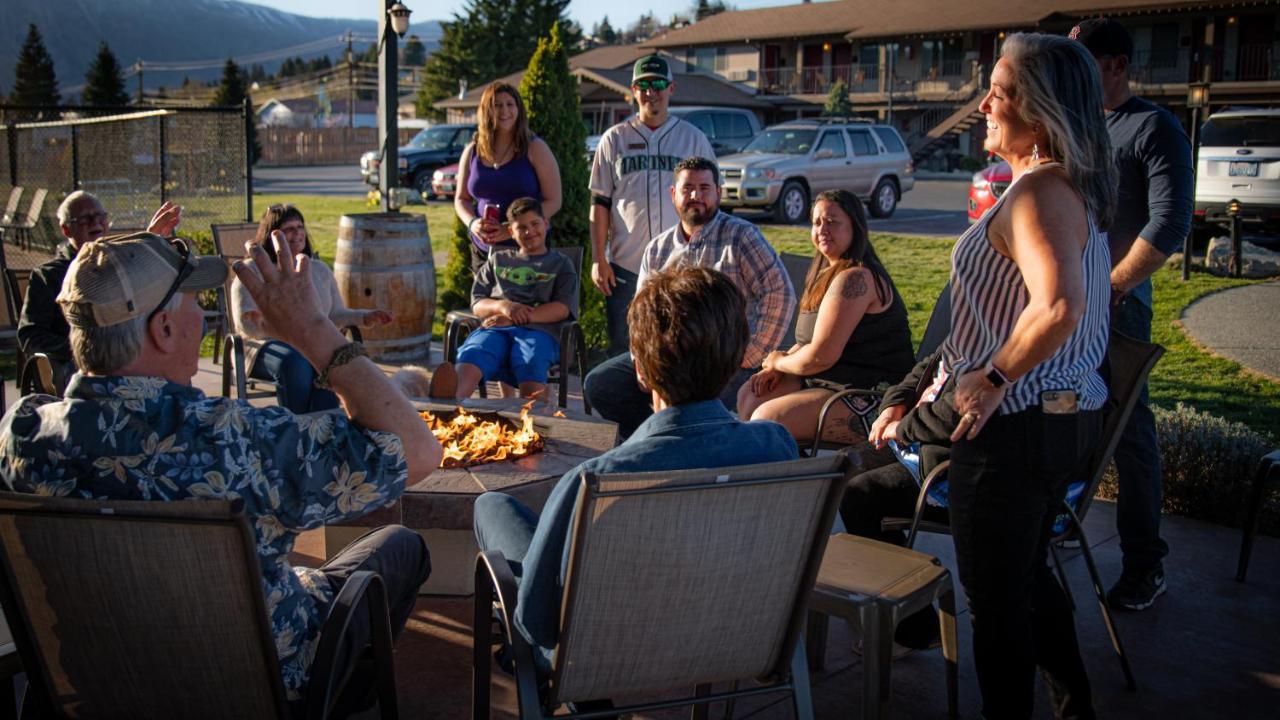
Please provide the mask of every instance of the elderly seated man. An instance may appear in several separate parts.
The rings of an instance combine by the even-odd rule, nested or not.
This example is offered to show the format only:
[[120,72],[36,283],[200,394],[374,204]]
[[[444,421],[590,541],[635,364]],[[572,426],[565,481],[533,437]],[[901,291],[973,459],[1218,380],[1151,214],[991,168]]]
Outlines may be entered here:
[[798,446],[784,427],[771,421],[739,422],[717,398],[738,370],[750,339],[743,296],[728,276],[706,267],[683,267],[655,272],[639,289],[628,311],[631,353],[634,358],[636,381],[649,389],[655,411],[622,445],[567,472],[552,490],[540,517],[517,500],[500,493],[485,493],[478,498],[474,510],[475,533],[481,550],[500,550],[510,562],[519,585],[516,624],[534,648],[536,659],[544,671],[549,671],[551,654],[558,641],[563,563],[581,472],[614,473],[720,467],[797,459]]
[[[327,607],[353,571],[377,571],[386,587],[394,633],[401,631],[430,568],[426,545],[418,534],[398,526],[383,527],[362,536],[319,569],[290,566],[289,555],[299,531],[354,518],[391,503],[440,464],[441,448],[408,401],[390,385],[383,373],[320,312],[305,256],[294,265],[282,234],[273,236],[281,261],[272,265],[260,247],[254,249],[255,267],[235,267],[274,332],[304,353],[343,401],[345,413],[297,415],[278,407],[255,408],[242,400],[206,396],[190,384],[197,369],[203,322],[195,294],[222,284],[228,270],[221,258],[191,256],[185,243],[144,233],[85,244],[71,264],[58,299],[70,324],[70,346],[80,372],[71,378],[64,401],[42,394],[24,397],[0,421],[0,487],[18,492],[160,502],[242,498],[256,534],[264,590],[287,694],[292,701],[301,702]],[[359,673],[348,687],[363,699],[374,680]],[[355,630],[368,638],[367,615],[356,614],[364,626]]]
[[[50,359],[53,369],[55,386],[61,392],[75,369],[69,339],[70,328],[56,300],[71,262],[82,247],[105,236],[110,226],[109,215],[95,196],[85,191],[74,191],[65,198],[56,211],[60,229],[66,241],[58,245],[53,258],[32,271],[18,324],[17,335],[22,351],[28,355],[42,353]],[[181,220],[181,207],[166,201],[155,214],[148,227],[148,231],[166,237],[173,234]]]

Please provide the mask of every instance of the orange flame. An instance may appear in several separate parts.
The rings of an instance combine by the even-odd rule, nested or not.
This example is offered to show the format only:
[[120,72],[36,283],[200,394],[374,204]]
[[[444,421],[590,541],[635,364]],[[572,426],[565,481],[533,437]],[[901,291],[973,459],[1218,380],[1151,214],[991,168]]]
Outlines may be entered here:
[[426,410],[420,414],[440,443],[444,451],[441,468],[458,468],[523,457],[541,451],[544,447],[543,438],[535,431],[533,419],[529,414],[533,401],[523,406],[517,421],[492,412],[472,413],[461,407],[456,408],[452,419],[443,419]]

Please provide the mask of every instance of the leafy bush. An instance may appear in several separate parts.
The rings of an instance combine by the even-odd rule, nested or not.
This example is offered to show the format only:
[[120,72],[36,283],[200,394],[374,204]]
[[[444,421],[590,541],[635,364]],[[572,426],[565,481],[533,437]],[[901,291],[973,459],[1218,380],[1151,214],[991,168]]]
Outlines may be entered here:
[[469,309],[473,276],[470,264],[470,256],[471,240],[466,227],[455,214],[450,230],[450,247],[447,265],[444,273],[440,278],[439,304],[445,312],[462,309]]
[[[1242,423],[1229,421],[1178,402],[1173,410],[1153,408],[1163,461],[1164,491],[1164,512],[1237,527],[1242,521],[1249,488],[1259,460],[1272,449],[1267,439]],[[1274,493],[1264,501],[1260,526],[1261,532],[1280,536],[1280,494]],[[1102,498],[1115,499],[1117,489],[1114,465],[1104,477],[1099,493]]]

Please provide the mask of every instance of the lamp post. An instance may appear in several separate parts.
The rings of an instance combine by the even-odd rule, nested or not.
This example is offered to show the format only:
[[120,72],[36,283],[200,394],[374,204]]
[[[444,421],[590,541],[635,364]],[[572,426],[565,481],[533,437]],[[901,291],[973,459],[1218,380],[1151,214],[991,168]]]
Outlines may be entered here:
[[[1210,85],[1208,78],[1208,66],[1205,67],[1204,81],[1188,83],[1187,107],[1191,112],[1190,139],[1193,156],[1192,160],[1193,178],[1193,197],[1198,173],[1198,138],[1200,110],[1208,106]],[[1184,247],[1182,267],[1182,280],[1189,280],[1194,233],[1194,223],[1184,241]]]
[[398,143],[398,39],[408,32],[410,10],[401,3],[390,0],[378,0],[380,8],[378,31],[379,40],[378,125],[379,136],[382,140],[382,161],[379,166],[379,187],[384,211],[390,212],[399,209],[399,198],[393,198],[393,190],[398,186],[399,170]]

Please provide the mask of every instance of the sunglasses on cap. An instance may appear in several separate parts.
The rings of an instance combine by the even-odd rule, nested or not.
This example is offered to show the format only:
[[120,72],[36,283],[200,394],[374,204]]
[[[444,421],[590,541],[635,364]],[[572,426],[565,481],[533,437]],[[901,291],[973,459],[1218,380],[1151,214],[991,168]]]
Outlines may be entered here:
[[168,305],[180,286],[194,271],[195,267],[190,261],[190,249],[184,241],[177,239],[173,239],[168,242],[182,257],[178,270],[178,274],[161,301],[147,317],[147,322],[150,322],[152,318]]
[[642,91],[652,90],[657,91],[662,91],[667,89],[672,84],[669,80],[661,78],[648,78],[638,80],[633,83],[633,87]]

